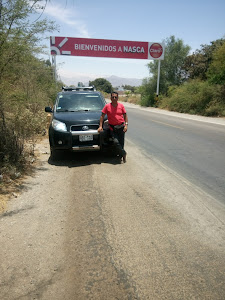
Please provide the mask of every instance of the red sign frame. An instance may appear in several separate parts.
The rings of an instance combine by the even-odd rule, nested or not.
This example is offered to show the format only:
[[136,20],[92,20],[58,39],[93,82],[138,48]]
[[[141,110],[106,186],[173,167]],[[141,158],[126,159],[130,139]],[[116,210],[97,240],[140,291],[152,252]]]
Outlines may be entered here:
[[164,59],[164,45],[160,43],[154,43],[133,41],[111,40],[99,39],[79,38],[65,37],[61,37],[51,36],[50,39],[50,43],[51,55],[83,56],[94,57],[120,58],[139,59],[147,59],[160,60]]

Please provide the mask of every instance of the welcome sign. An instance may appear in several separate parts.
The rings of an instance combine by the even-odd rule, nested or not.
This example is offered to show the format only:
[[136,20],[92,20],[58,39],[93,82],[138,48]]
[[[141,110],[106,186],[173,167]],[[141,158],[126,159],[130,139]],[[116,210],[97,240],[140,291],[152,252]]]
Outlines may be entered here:
[[139,59],[160,60],[164,60],[164,46],[162,43],[146,42],[131,41],[113,40],[97,39],[64,37],[60,37],[52,36],[50,39],[50,43],[51,55],[83,56],[96,57],[121,58]]

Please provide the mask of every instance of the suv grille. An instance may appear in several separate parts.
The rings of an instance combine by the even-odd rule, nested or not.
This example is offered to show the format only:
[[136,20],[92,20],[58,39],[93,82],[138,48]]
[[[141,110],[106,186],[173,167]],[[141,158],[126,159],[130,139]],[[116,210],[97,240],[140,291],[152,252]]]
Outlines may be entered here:
[[96,130],[100,127],[99,126],[98,124],[84,124],[80,125],[72,125],[71,128],[71,132],[76,131],[82,131],[82,127],[84,126],[88,126],[89,130]]

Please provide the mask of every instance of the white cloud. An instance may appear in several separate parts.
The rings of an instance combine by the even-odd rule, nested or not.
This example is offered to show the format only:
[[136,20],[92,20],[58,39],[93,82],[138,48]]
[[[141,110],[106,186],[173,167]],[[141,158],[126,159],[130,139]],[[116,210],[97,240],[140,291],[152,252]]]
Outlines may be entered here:
[[52,2],[48,3],[45,9],[44,14],[54,18],[63,25],[68,25],[73,31],[76,30],[80,37],[82,37],[89,38],[90,36],[87,28],[87,24],[83,21],[79,19],[78,13],[75,8],[71,9],[66,8],[59,4],[54,3],[54,6]]

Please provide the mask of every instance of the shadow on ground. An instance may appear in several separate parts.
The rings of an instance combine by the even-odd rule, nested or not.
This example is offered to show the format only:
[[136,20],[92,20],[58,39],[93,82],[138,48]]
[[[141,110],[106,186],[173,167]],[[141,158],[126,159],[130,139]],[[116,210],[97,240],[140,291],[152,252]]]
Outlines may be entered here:
[[34,208],[34,206],[26,206],[26,207],[19,209],[17,209],[12,211],[8,211],[4,213],[1,215],[0,214],[0,219],[4,218],[5,217],[11,217],[17,214],[22,213],[25,211],[30,210]]
[[121,164],[121,159],[112,152],[69,152],[59,151],[54,159],[54,161],[50,156],[47,162],[51,165],[60,166],[68,166],[69,168],[85,166],[89,165],[105,163],[114,165]]

